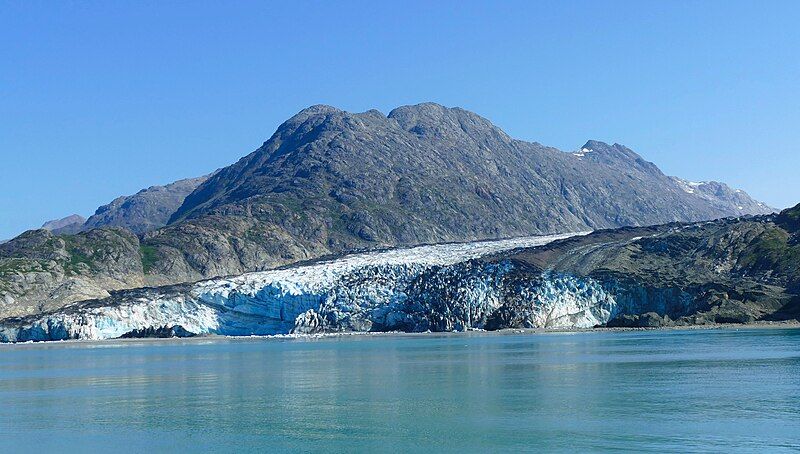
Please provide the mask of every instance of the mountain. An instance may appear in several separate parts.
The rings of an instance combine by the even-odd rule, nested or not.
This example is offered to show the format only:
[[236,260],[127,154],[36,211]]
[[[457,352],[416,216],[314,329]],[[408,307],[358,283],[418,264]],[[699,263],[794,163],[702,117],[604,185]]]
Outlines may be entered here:
[[[706,219],[743,214],[766,214],[772,210],[754,203],[737,206],[712,203],[729,197],[718,183],[719,194],[703,191],[704,197],[696,196],[628,148],[590,140],[579,152],[566,153],[537,144],[514,140],[484,118],[467,111],[429,103],[397,108],[386,117],[375,110],[356,115],[323,105],[305,109],[282,125],[273,137],[259,149],[217,174],[191,194],[173,216],[172,221],[213,213],[224,213],[258,205],[304,204],[369,213],[374,222],[359,219],[345,235],[366,240],[410,241],[431,240],[429,229],[443,241],[445,236],[491,237],[557,229],[649,224],[659,221]],[[383,210],[403,214],[404,225],[397,226]]]
[[[730,216],[746,214],[771,214],[778,210],[754,199],[741,189],[734,189],[723,183],[714,181],[692,182],[674,176],[669,178],[673,184],[666,184],[667,187],[674,186],[680,189],[692,198],[702,201],[708,209],[726,213]],[[654,165],[645,161],[637,154],[625,146],[618,144],[611,145],[598,141],[590,140],[578,151],[573,153],[573,155],[592,162],[608,164],[620,168],[624,168],[631,162],[636,162],[642,166],[650,166],[653,175],[658,177],[659,183],[663,182],[661,171]],[[628,225],[647,225],[645,223]],[[707,218],[714,219],[720,216]]]
[[[511,138],[484,118],[465,110],[428,103],[396,108],[386,116],[376,110],[355,114],[327,106],[310,106],[287,121],[259,149],[208,177],[153,187],[100,208],[82,228],[102,227],[65,238],[56,238],[43,232],[29,232],[0,249],[0,316],[35,313],[45,297],[49,308],[103,295],[128,285],[165,285],[271,269],[282,265],[353,251],[436,243],[474,241],[678,221],[692,221],[772,212],[742,193],[714,183],[718,189],[687,191],[690,185],[665,174],[625,146],[589,140],[579,151],[567,152]],[[94,232],[109,226],[125,227],[140,236],[113,230]],[[56,260],[41,257],[44,250]]]
[[43,224],[41,228],[57,234],[73,234],[79,232],[86,221],[84,217],[74,214],[61,219],[48,221]]
[[721,210],[736,211],[745,214],[768,214],[777,210],[753,199],[743,191],[738,189],[733,189],[723,183],[714,181],[696,182],[692,182],[675,177],[671,177],[682,190],[704,200]]
[[82,226],[82,230],[86,230],[103,227],[118,227],[125,228],[137,234],[141,234],[165,226],[172,215],[182,204],[186,196],[192,192],[209,177],[207,176],[180,180],[164,186],[153,186],[142,190],[133,195],[119,197],[108,204],[100,207],[95,212]]
[[161,186],[156,185],[140,191],[133,195],[118,197],[110,203],[99,207],[94,214],[88,219],[76,214],[61,219],[48,221],[43,224],[41,228],[50,231],[57,235],[72,234],[97,228],[110,227],[116,227],[125,228],[138,235],[163,227],[167,224],[170,218],[181,206],[185,198],[207,179],[209,175],[201,177],[185,179]]
[[800,205],[777,215],[597,231],[593,233],[429,246],[356,254],[330,260],[190,284],[120,291],[106,298],[78,303],[49,313],[0,321],[0,341],[13,341],[136,337],[152,333],[246,335],[335,332],[491,330],[510,328],[590,328],[596,326],[647,327],[798,320],[800,316]]
[[465,110],[428,103],[397,108],[386,116],[377,111],[353,114],[328,106],[315,106],[305,109],[280,126],[274,135],[257,150],[214,175],[190,194],[170,220],[171,226],[148,235],[145,241],[159,250],[159,262],[154,265],[154,272],[186,280],[264,269],[291,262],[355,249],[455,241],[469,241],[558,232],[682,221],[693,221],[745,214],[763,214],[773,211],[755,202],[738,205],[724,200],[724,190],[717,198],[689,193],[681,185],[625,146],[590,141],[575,154],[511,138],[484,118]]

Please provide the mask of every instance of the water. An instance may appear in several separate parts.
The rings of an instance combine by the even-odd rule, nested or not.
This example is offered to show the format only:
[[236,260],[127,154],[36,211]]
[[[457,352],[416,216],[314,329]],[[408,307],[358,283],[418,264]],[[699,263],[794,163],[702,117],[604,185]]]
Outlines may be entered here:
[[397,336],[353,336],[317,339],[230,339],[37,344],[0,346],[0,444],[5,452],[77,451],[154,452],[191,449],[230,452],[326,451],[526,451],[539,450],[766,451],[800,449],[800,330],[753,329],[730,330],[603,332],[568,334],[480,334]]

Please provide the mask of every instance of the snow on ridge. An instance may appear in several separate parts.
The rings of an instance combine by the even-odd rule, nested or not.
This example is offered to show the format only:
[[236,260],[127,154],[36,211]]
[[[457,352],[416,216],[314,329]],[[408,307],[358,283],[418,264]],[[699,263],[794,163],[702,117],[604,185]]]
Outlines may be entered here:
[[583,147],[580,151],[572,153],[575,156],[579,157],[583,157],[588,153],[593,152],[594,150],[590,148]]
[[676,177],[671,177],[683,191],[689,194],[695,194],[697,189],[708,184],[709,183],[705,181],[697,182],[689,181]]

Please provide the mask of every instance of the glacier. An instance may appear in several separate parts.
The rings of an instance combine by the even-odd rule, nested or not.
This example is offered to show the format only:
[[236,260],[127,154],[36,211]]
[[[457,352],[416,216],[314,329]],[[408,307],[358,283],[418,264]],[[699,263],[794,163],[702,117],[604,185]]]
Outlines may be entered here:
[[180,326],[191,333],[233,336],[388,331],[423,332],[517,327],[540,328],[586,328],[605,323],[617,314],[618,307],[613,295],[590,278],[519,269],[511,260],[490,260],[492,255],[517,249],[541,246],[557,240],[590,232],[575,233],[478,242],[430,245],[351,254],[340,258],[182,285],[119,291],[104,299],[78,302],[48,314],[0,321],[0,341],[9,342],[79,339],[96,340],[116,338],[136,330]]

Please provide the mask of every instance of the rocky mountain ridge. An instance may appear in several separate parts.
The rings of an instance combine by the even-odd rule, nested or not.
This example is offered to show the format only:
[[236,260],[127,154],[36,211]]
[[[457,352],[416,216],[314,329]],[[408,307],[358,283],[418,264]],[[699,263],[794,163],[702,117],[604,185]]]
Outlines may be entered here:
[[110,291],[145,286],[145,282],[142,257],[139,240],[135,235],[125,229],[97,229],[73,235],[58,236],[47,230],[42,229],[28,232],[0,245],[0,317],[28,314],[57,309],[70,302],[108,296]]
[[138,235],[166,226],[170,218],[182,204],[185,198],[207,179],[207,176],[179,180],[166,185],[155,185],[128,196],[121,196],[115,199],[110,203],[99,207],[92,216],[87,219],[82,216],[75,214],[60,219],[45,222],[41,228],[60,235],[69,234],[75,234],[97,228],[124,228]]
[[186,197],[190,194],[210,176],[206,175],[201,177],[184,179],[162,186],[153,186],[142,190],[133,195],[119,197],[110,203],[100,207],[95,212],[82,226],[82,230],[89,230],[94,228],[113,227],[125,228],[138,235],[166,226],[170,218],[183,203]]
[[75,214],[56,220],[46,221],[41,227],[41,229],[51,231],[56,234],[73,234],[81,231],[86,220],[86,218],[76,214]]

